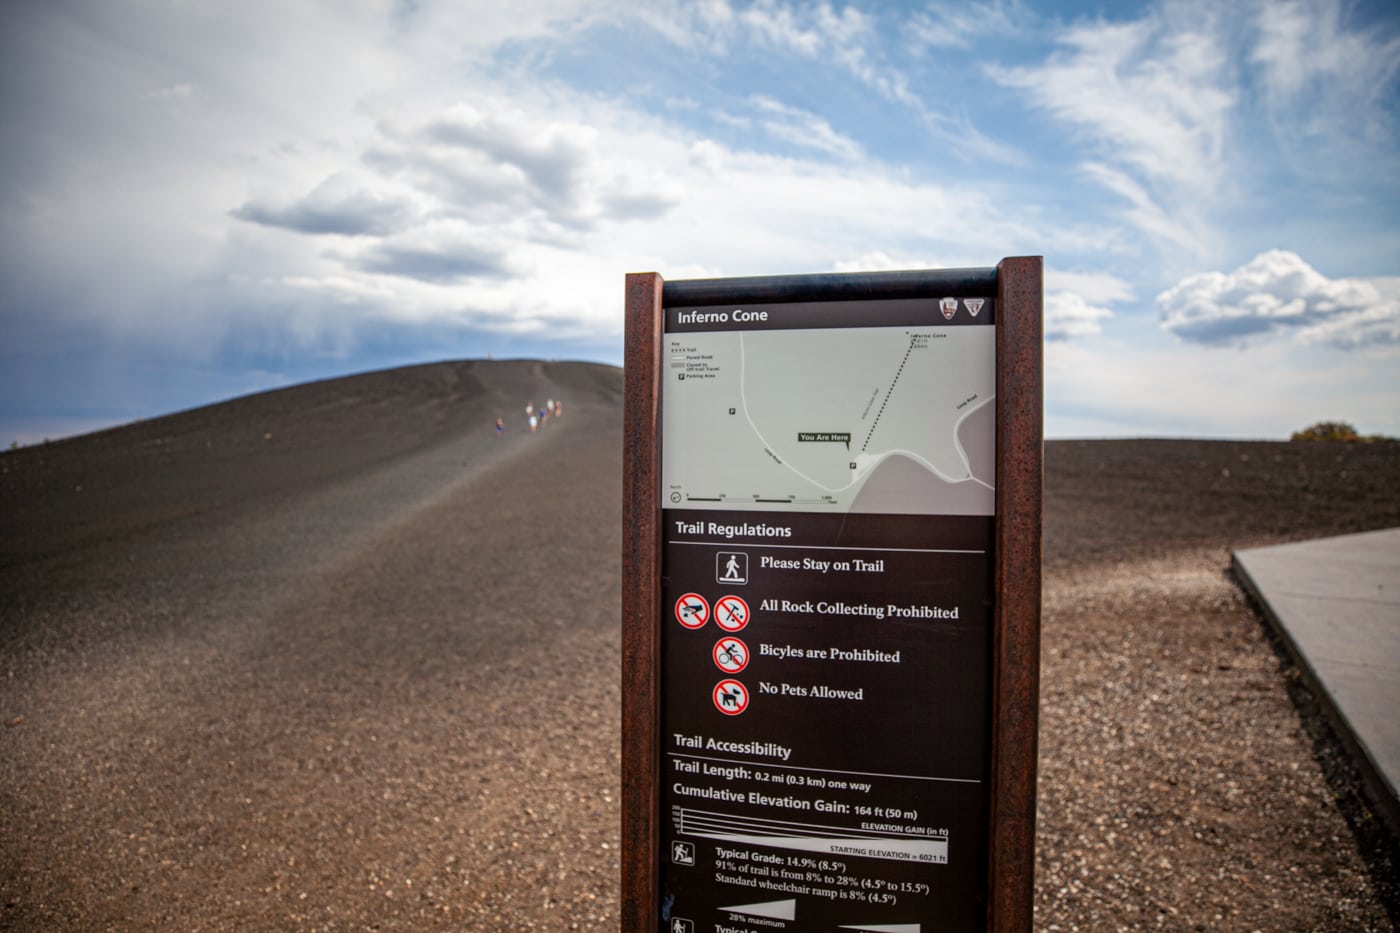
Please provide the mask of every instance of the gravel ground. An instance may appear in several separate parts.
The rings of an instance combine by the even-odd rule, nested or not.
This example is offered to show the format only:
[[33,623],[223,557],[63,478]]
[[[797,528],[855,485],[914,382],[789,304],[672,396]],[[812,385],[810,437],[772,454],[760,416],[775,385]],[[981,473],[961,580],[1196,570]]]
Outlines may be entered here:
[[1039,810],[1036,903],[1039,930],[1393,930],[1400,877],[1396,846],[1367,811],[1356,781],[1301,682],[1228,572],[1230,550],[1400,525],[1400,446],[1169,441],[1055,442],[1047,446]]
[[[620,372],[600,366],[515,362],[445,364],[316,384],[0,456],[0,929],[21,930],[617,929]],[[1391,930],[1398,891],[1394,842],[1376,826],[1304,689],[1227,573],[1230,549],[1400,524],[1400,447],[1170,441],[1102,441],[1047,444],[1045,592],[1037,894],[1039,930]],[[566,415],[532,435],[519,429],[525,399],[564,398]],[[490,427],[499,412],[512,424],[502,439]]]
[[[617,810],[620,374],[605,367],[495,364],[454,379],[355,382],[371,415],[328,427],[302,438],[277,421],[272,436],[324,463],[320,472],[287,450],[250,453],[231,506],[192,507],[168,522],[149,525],[113,513],[97,516],[106,538],[73,521],[35,542],[39,559],[9,563],[0,573],[3,606],[0,769],[0,927],[19,930],[228,930],[607,929],[616,927]],[[50,470],[54,497],[73,495],[75,470],[90,500],[145,517],[154,503],[131,492],[108,452],[73,443],[6,463],[4,477]],[[222,487],[185,473],[206,448],[183,435],[204,430],[218,410],[139,427],[183,452],[160,464],[174,489]],[[520,429],[525,400],[564,399],[564,416],[534,435]],[[383,428],[398,438],[396,455],[343,463]],[[420,407],[413,396],[461,383],[461,397]],[[451,443],[419,444],[456,421]],[[510,422],[506,437],[493,435],[498,409]],[[228,447],[251,427],[234,418]],[[32,498],[37,478],[16,485]]]

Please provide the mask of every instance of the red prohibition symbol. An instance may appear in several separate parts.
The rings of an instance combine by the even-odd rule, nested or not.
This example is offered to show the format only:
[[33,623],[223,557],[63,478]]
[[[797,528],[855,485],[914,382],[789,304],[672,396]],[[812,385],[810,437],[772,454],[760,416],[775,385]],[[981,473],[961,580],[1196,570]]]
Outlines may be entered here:
[[677,600],[675,607],[675,616],[681,625],[689,629],[698,629],[703,627],[709,619],[710,609],[709,603],[704,597],[694,593],[686,593]]
[[722,671],[732,674],[742,671],[747,665],[749,658],[747,646],[742,640],[734,637],[722,637],[715,645],[712,651],[712,656],[716,664]]
[[713,690],[712,697],[715,706],[721,713],[731,716],[736,716],[744,712],[749,702],[749,694],[743,684],[736,680],[726,679],[717,683]]
[[715,604],[715,614],[717,623],[721,629],[727,632],[737,632],[743,629],[748,623],[750,615],[747,603],[740,597],[732,595],[721,597]]

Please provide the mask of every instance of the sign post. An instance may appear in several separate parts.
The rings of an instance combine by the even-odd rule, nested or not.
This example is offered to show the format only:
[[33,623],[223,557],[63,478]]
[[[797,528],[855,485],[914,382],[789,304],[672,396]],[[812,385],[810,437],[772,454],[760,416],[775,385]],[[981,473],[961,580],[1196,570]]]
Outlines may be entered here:
[[685,933],[703,930],[1030,930],[1032,908],[1040,581],[1042,260],[1006,258],[997,268],[665,282],[655,273],[627,276],[623,625],[623,930]]

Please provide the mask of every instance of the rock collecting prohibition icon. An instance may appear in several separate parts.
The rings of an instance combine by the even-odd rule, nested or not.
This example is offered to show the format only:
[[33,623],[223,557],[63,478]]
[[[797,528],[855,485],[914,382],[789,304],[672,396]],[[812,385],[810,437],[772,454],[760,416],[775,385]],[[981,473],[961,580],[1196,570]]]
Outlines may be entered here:
[[719,598],[715,605],[715,613],[717,624],[724,630],[728,632],[737,632],[743,629],[748,623],[750,615],[747,603],[741,597],[730,595]]

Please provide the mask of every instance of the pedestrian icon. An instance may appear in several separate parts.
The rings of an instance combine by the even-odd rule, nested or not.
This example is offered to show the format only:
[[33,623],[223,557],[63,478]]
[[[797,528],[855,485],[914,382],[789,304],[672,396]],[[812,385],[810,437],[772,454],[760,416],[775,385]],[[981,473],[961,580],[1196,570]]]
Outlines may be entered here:
[[736,680],[726,679],[715,685],[712,693],[712,697],[715,707],[722,713],[729,716],[736,716],[745,711],[749,702],[749,694],[743,684]]
[[672,859],[675,864],[686,866],[694,866],[696,862],[696,855],[694,843],[679,841],[673,841],[671,847]]
[[740,639],[733,637],[724,637],[717,642],[712,650],[712,656],[717,666],[725,672],[731,674],[740,672],[747,666],[749,654],[746,644]]
[[679,598],[675,606],[675,615],[680,624],[689,629],[698,629],[703,627],[709,619],[710,609],[708,601],[697,593],[687,593]]
[[715,614],[717,623],[725,632],[737,632],[743,629],[748,623],[750,615],[747,603],[740,596],[728,595],[719,599],[715,605]]
[[745,585],[748,581],[748,555],[744,552],[718,552],[716,556],[716,582],[734,585]]
[[668,933],[694,933],[694,928],[693,921],[685,918],[672,918]]

